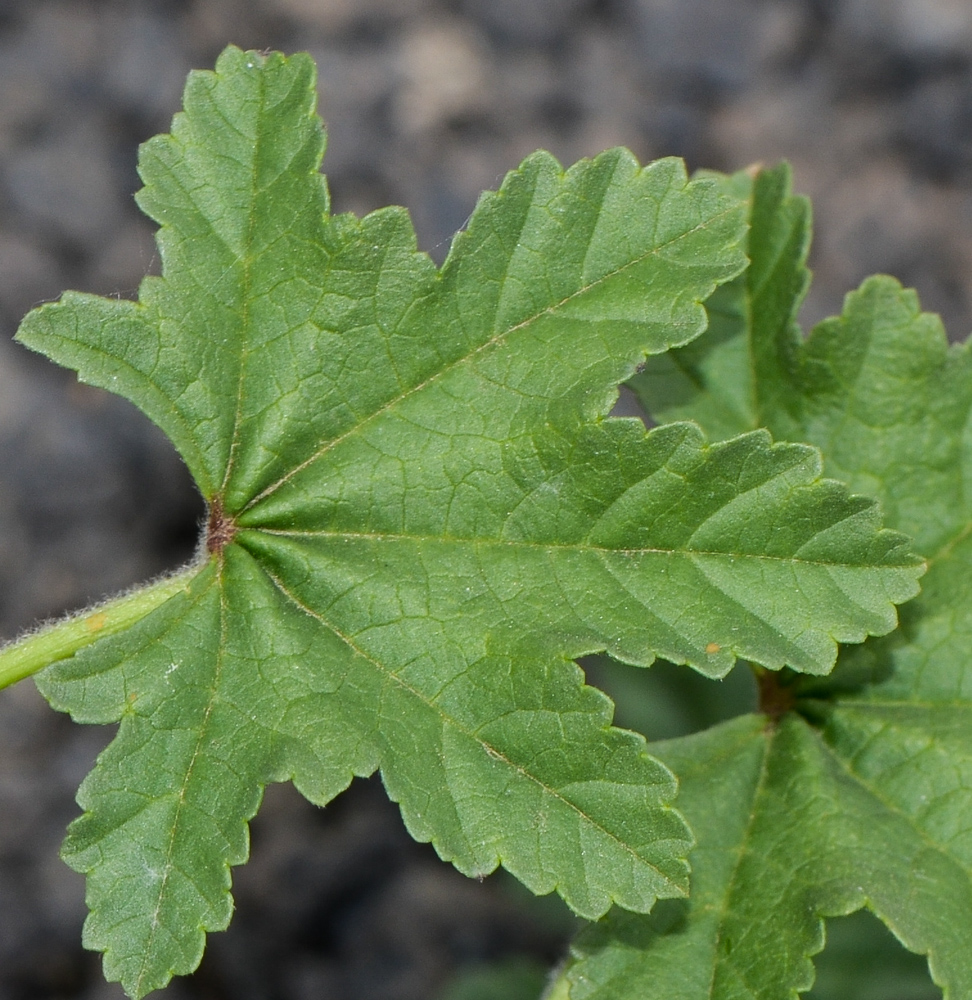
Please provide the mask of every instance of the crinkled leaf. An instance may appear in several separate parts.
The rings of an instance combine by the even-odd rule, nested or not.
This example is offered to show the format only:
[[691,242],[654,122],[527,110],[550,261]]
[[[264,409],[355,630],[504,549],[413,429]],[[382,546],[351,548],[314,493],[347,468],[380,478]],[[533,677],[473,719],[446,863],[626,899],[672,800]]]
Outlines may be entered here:
[[[972,407],[972,363],[968,344],[949,347],[938,318],[920,312],[916,295],[885,276],[872,278],[848,298],[841,316],[818,324],[804,345],[791,325],[801,296],[808,221],[799,201],[790,197],[788,171],[779,168],[756,181],[750,251],[778,290],[750,280],[736,287],[749,304],[739,310],[733,339],[752,349],[758,297],[790,301],[774,311],[775,339],[762,329],[760,350],[772,354],[778,371],[766,380],[788,380],[786,399],[756,390],[749,374],[717,362],[719,342],[696,343],[696,397],[684,396],[675,413],[713,413],[712,399],[762,399],[750,412],[776,432],[820,446],[827,471],[880,498],[893,525],[915,536],[930,565],[920,596],[901,611],[902,626],[891,635],[843,652],[831,678],[795,681],[788,694],[796,700],[777,731],[744,720],[712,736],[691,738],[660,754],[683,779],[680,801],[697,834],[690,904],[648,918],[613,917],[581,946],[586,958],[574,970],[574,998],[619,996],[632,984],[653,984],[635,995],[681,998],[792,997],[813,981],[808,957],[823,947],[819,916],[870,906],[910,950],[929,955],[932,976],[951,1000],[972,995],[972,668],[969,653],[972,628],[972,465],[967,428]],[[736,797],[718,785],[733,773],[753,791]],[[675,950],[686,958],[681,967],[666,960]]]
[[737,655],[820,674],[831,668],[836,644],[893,628],[894,604],[912,595],[920,567],[898,534],[880,530],[874,505],[819,477],[818,454],[802,445],[772,445],[763,432],[710,448],[691,424],[646,434],[638,422],[605,419],[619,383],[648,355],[691,340],[705,327],[702,299],[742,269],[743,211],[709,179],[689,182],[677,160],[641,168],[622,150],[562,170],[547,154],[534,155],[481,202],[440,272],[417,250],[407,214],[392,208],[361,219],[328,216],[311,60],[228,50],[213,73],[193,73],[172,132],[142,147],[140,204],[159,224],[163,277],[145,279],[137,304],[70,294],[25,319],[19,339],[138,404],[172,437],[210,505],[209,530],[196,576],[138,624],[96,641],[48,671],[40,683],[53,704],[86,721],[121,721],[119,734],[79,793],[86,814],[71,827],[65,856],[89,877],[87,941],[134,996],[197,964],[207,930],[225,927],[230,917],[229,866],[246,858],[246,826],[266,782],[291,778],[310,800],[324,804],[357,776],[380,770],[411,831],[471,875],[504,865],[536,892],[558,891],[578,913],[597,917],[613,902],[637,911],[685,891],[688,830],[670,806],[675,781],[635,735],[610,728],[610,702],[584,684],[572,657],[600,649],[645,665],[659,653],[720,675]]

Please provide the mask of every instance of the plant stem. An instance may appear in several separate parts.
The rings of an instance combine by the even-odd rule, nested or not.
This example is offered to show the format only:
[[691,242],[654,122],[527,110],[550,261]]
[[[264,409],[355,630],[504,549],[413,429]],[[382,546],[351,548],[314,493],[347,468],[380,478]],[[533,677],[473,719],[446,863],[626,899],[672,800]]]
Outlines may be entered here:
[[197,565],[173,575],[166,577],[150,585],[46,626],[0,648],[0,690],[37,672],[52,663],[71,656],[87,645],[129,627],[185,588],[200,569]]
[[785,683],[786,677],[779,671],[772,671],[759,667],[754,667],[758,691],[758,711],[768,715],[773,723],[777,723],[784,714],[792,709],[796,701],[794,690],[791,683]]

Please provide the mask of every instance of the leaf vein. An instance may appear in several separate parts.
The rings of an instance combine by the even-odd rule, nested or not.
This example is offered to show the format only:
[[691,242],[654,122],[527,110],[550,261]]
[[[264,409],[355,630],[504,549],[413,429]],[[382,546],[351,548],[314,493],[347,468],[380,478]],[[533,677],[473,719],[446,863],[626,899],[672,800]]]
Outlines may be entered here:
[[636,862],[651,869],[666,883],[670,883],[669,879],[661,870],[639,855],[635,850],[568,799],[558,790],[546,784],[474,732],[463,726],[437,703],[365,651],[335,625],[292,593],[276,575],[264,568],[267,575],[283,596],[299,609],[330,631],[358,656],[370,664],[389,681],[397,685],[438,715],[442,722],[460,734],[479,744],[489,756],[502,762],[522,778],[537,785],[544,793],[575,813],[579,819],[614,843],[621,852],[628,855]]
[[705,230],[718,221],[733,214],[737,210],[732,206],[670,239],[665,243],[653,248],[574,291],[558,302],[542,309],[505,330],[500,331],[459,358],[451,362],[421,382],[387,401],[353,427],[326,442],[313,454],[283,475],[242,506],[241,513],[277,491],[287,482],[306,468],[320,459],[344,440],[359,432],[363,426],[389,411],[406,399],[420,392],[462,365],[470,363],[474,358],[521,330],[528,327],[544,315],[553,315],[571,301],[585,294],[602,283],[654,256],[694,234]]

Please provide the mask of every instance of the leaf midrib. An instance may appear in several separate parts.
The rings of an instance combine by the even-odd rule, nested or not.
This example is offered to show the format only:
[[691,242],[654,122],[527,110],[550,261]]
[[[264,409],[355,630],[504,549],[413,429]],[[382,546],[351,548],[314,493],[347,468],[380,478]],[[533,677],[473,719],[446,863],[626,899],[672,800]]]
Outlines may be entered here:
[[[782,238],[775,240],[772,249],[770,266],[766,267],[758,283],[751,286],[748,279],[752,276],[752,265],[747,269],[744,302],[746,325],[745,330],[750,377],[749,381],[750,413],[755,427],[773,428],[772,414],[766,414],[767,402],[761,391],[765,388],[760,373],[760,361],[771,362],[782,370],[781,356],[783,348],[782,339],[787,333],[791,333],[800,302],[794,300],[787,313],[785,329],[776,328],[773,332],[770,351],[762,354],[756,341],[757,326],[755,317],[759,310],[759,300],[767,290],[773,291],[782,269],[785,273],[792,263],[787,254],[794,236],[805,219],[792,217],[787,219],[786,231]],[[801,272],[806,273],[806,240],[797,266]],[[790,193],[780,200],[780,205],[793,203],[794,198]],[[786,387],[776,383],[770,388],[779,389]]]
[[829,568],[898,571],[917,568],[918,564],[909,563],[880,565],[828,562],[793,556],[780,556],[767,554],[710,550],[649,547],[641,548],[612,548],[584,543],[542,542],[440,535],[423,535],[387,532],[360,532],[319,530],[281,529],[247,526],[239,528],[239,534],[253,533],[297,539],[310,538],[388,542],[408,542],[449,545],[468,545],[476,547],[503,547],[544,551],[575,551],[606,555],[628,556],[657,555],[757,560]]
[[[186,800],[187,791],[198,759],[202,751],[210,718],[216,703],[220,676],[222,671],[226,636],[226,604],[224,588],[219,578],[215,578],[209,586],[219,586],[220,600],[220,638],[210,696],[207,701],[202,719],[198,727],[196,745],[179,789],[169,840],[163,865],[163,875],[158,888],[156,905],[151,918],[148,942],[144,950],[135,983],[135,992],[140,996],[144,995],[143,982],[155,972],[151,965],[155,959],[154,942],[160,926],[160,915],[170,875],[176,867],[173,860],[176,847],[177,835]],[[205,594],[204,590],[196,600],[197,606]],[[200,930],[213,930],[204,925]]]
[[707,995],[710,1000],[716,1000],[714,991],[717,973],[721,965],[725,964],[733,968],[732,963],[728,956],[720,956],[720,947],[731,910],[732,897],[739,886],[739,872],[744,860],[752,851],[751,842],[755,826],[760,817],[758,803],[765,794],[769,772],[769,763],[777,734],[777,728],[767,728],[759,735],[765,743],[765,748],[760,760],[760,772],[753,793],[743,836],[735,852],[736,857],[717,907],[713,905],[709,911],[715,914],[717,930],[712,950],[713,960]]
[[[247,363],[250,353],[248,330],[250,325],[252,274],[253,261],[252,250],[256,215],[255,206],[259,193],[257,181],[257,164],[261,150],[263,112],[266,101],[265,77],[261,72],[258,76],[259,104],[255,117],[256,127],[252,143],[252,155],[250,163],[250,201],[246,235],[242,244],[246,252],[240,255],[241,273],[241,335],[238,340],[239,345],[237,394],[233,420],[233,427],[224,475],[219,492],[224,495],[231,480],[240,439],[244,394],[244,386],[247,380]],[[207,497],[210,502],[215,498]]]

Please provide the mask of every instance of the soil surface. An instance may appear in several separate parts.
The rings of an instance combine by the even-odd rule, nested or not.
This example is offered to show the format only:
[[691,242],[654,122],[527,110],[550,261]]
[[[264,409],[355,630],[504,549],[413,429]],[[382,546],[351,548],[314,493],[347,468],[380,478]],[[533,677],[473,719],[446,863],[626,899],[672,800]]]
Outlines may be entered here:
[[[814,198],[818,234],[807,323],[839,310],[843,295],[873,271],[888,271],[919,290],[925,307],[942,313],[953,338],[965,338],[972,318],[972,7],[959,0],[313,0],[4,0],[0,4],[0,637],[145,579],[190,558],[205,512],[182,464],[161,434],[127,403],[91,388],[9,342],[23,313],[68,287],[129,298],[157,263],[150,226],[134,206],[136,145],[168,126],[190,67],[210,67],[224,45],[310,51],[319,64],[321,107],[330,135],[326,166],[336,211],[364,212],[394,202],[410,208],[422,246],[439,260],[479,195],[535,148],[546,147],[566,163],[621,143],[644,160],[675,153],[695,167],[734,168],[786,158],[794,165],[796,188]],[[557,905],[528,904],[508,879],[469,882],[409,839],[378,781],[359,782],[327,810],[313,809],[288,787],[272,787],[252,831],[253,861],[235,874],[237,913],[229,932],[213,936],[200,973],[171,986],[167,996],[270,1000],[428,1000],[437,996],[459,969],[525,954],[549,965],[562,953],[571,922]],[[121,998],[121,990],[102,981],[98,958],[80,949],[84,885],[56,857],[64,826],[76,813],[73,792],[111,733],[68,723],[25,683],[0,694],[0,1000]]]

